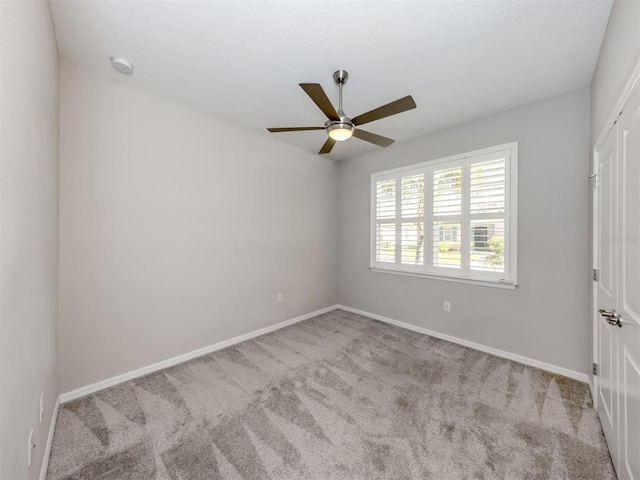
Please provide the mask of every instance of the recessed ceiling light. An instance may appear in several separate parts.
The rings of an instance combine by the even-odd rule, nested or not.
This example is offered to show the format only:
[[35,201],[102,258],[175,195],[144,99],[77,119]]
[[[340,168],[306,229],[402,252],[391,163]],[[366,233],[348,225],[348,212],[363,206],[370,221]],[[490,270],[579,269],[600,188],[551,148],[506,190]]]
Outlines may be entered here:
[[111,61],[113,68],[122,73],[128,74],[132,74],[133,70],[133,65],[127,60],[120,57],[111,57]]

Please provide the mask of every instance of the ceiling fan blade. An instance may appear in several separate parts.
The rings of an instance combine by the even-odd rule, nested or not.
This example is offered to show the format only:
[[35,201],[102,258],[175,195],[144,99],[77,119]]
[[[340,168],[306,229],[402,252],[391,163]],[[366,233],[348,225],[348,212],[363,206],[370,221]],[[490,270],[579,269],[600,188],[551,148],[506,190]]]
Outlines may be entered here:
[[318,130],[325,130],[325,127],[280,127],[278,128],[267,128],[268,131],[273,133],[282,132],[297,131]]
[[314,83],[301,83],[300,86],[316,104],[327,117],[331,120],[339,120],[339,116],[335,109],[326,95],[320,84]]
[[321,154],[329,154],[336,142],[337,141],[328,136],[327,140],[318,153]]
[[385,148],[395,142],[395,140],[379,135],[366,131],[360,129],[356,129],[353,133],[353,136],[365,141],[372,143],[381,147]]
[[352,120],[355,125],[362,125],[377,120],[406,111],[411,109],[416,108],[415,100],[409,95],[388,104],[382,106],[363,114],[356,116]]

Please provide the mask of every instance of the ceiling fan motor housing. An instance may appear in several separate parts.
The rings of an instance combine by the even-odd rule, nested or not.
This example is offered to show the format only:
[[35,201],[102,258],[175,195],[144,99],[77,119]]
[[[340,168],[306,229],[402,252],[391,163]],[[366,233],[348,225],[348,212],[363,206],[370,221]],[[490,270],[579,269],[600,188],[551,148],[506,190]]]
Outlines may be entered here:
[[329,120],[325,122],[325,126],[326,130],[330,137],[335,140],[340,141],[348,139],[353,133],[355,129],[355,126],[350,118],[345,116],[341,116],[339,120]]

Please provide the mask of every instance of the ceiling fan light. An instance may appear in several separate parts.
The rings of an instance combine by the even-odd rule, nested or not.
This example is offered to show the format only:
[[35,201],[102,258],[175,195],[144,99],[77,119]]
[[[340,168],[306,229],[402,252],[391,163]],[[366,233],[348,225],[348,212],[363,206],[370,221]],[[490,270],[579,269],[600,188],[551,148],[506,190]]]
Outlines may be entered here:
[[346,140],[351,137],[356,127],[352,124],[339,122],[341,123],[334,123],[326,127],[329,137],[336,141],[342,141]]

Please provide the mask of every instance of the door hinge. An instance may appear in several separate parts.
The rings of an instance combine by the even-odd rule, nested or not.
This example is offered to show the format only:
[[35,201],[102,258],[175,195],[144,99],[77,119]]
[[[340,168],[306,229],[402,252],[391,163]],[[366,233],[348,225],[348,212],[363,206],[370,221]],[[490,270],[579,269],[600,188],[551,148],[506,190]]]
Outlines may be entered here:
[[593,281],[598,281],[598,271],[597,269],[593,269]]
[[598,376],[598,364],[594,363],[592,365],[592,371],[594,376]]
[[593,187],[596,188],[598,187],[598,175],[596,174],[592,174],[587,177],[589,179],[593,179]]

